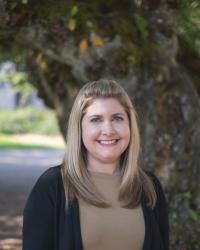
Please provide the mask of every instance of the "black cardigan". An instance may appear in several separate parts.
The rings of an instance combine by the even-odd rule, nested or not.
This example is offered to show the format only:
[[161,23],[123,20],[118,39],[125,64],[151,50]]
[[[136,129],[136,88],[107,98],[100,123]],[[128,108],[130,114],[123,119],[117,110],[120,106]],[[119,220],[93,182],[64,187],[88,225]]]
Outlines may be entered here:
[[[83,249],[81,236],[78,200],[71,202],[67,214],[65,211],[65,197],[64,188],[60,171],[61,165],[47,169],[39,178],[32,190],[24,209],[23,226],[23,250],[79,250]],[[145,198],[142,199],[142,206],[145,224],[145,236],[143,250],[169,250],[169,231],[167,207],[164,195],[159,181],[154,175],[149,173],[155,185],[158,198],[156,206],[153,210],[145,205]]]

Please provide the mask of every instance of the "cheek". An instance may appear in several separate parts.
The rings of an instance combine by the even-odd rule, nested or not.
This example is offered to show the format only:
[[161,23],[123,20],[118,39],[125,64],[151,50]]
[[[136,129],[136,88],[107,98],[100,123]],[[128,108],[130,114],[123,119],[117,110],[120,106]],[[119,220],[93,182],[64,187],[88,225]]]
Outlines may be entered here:
[[130,128],[128,124],[124,124],[121,126],[117,128],[119,129],[117,129],[119,134],[121,134],[121,136],[128,139],[129,137],[130,139]]
[[83,122],[82,127],[82,139],[84,144],[87,143],[91,142],[91,141],[95,140],[98,134],[98,130],[92,126],[88,125],[90,124],[84,124]]
[[130,131],[128,127],[127,133],[125,135],[128,145],[130,141]]
[[127,126],[127,130],[126,128],[127,134],[127,135],[130,139],[130,128],[128,124]]

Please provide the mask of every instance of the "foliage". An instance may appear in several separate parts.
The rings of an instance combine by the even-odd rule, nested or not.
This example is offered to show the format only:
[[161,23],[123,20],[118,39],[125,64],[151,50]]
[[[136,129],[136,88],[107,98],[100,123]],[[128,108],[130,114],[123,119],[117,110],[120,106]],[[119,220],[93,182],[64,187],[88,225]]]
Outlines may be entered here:
[[0,110],[0,133],[11,134],[16,134],[33,133],[51,135],[58,135],[59,131],[56,118],[54,112],[53,112],[49,110],[38,109],[28,108],[24,108],[26,109],[10,110]]
[[141,34],[142,38],[144,38],[144,39],[148,37],[149,33],[147,27],[147,22],[141,15],[135,14],[134,17],[136,25]]
[[1,74],[0,75],[0,84],[4,82],[4,81],[8,81],[12,86],[12,89],[14,93],[21,93],[20,106],[24,106],[31,95],[33,95],[36,90],[29,82],[28,77],[28,73],[26,72],[13,72],[15,73]]
[[178,21],[178,25],[177,29],[179,37],[184,40],[188,47],[193,51],[195,51],[200,57],[200,2],[196,0],[187,0],[189,1],[184,1],[184,2],[179,12]]
[[196,210],[192,209],[190,209],[190,214],[193,220],[199,224],[200,224],[200,215]]
[[75,17],[78,13],[79,9],[78,5],[73,5],[70,11],[70,18],[68,22],[68,27],[70,31],[74,31],[76,28],[77,22],[75,18]]
[[28,0],[7,0],[7,3],[11,9],[13,9],[17,7],[18,6],[23,5],[27,5],[28,4]]

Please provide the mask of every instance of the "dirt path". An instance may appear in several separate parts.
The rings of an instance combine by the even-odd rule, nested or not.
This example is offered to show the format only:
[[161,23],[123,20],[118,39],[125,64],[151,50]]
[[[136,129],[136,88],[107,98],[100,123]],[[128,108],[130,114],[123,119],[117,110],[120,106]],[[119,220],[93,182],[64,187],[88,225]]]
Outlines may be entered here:
[[48,168],[57,165],[61,163],[63,158],[64,152],[60,150],[1,150],[0,153],[0,250],[9,250],[7,249],[17,250],[21,249],[21,242],[22,220],[23,209],[28,196],[34,184],[39,176]]

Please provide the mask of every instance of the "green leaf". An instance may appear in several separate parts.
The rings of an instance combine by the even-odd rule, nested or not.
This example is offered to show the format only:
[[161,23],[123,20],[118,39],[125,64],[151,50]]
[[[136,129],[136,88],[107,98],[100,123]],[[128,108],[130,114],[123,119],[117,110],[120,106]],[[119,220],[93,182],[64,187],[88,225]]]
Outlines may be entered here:
[[78,13],[79,9],[77,5],[75,5],[71,8],[70,15],[72,17],[73,17]]
[[137,28],[140,32],[143,38],[147,38],[149,34],[147,27],[147,23],[146,21],[142,16],[135,14],[134,17],[135,23]]
[[190,209],[190,214],[193,220],[199,224],[200,224],[200,214],[196,211],[194,209]]
[[171,227],[175,228],[177,224],[177,222],[175,218],[169,217],[169,223]]
[[70,18],[68,23],[68,27],[70,31],[74,31],[76,29],[76,25],[77,23],[75,19],[74,18]]

